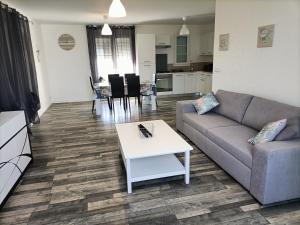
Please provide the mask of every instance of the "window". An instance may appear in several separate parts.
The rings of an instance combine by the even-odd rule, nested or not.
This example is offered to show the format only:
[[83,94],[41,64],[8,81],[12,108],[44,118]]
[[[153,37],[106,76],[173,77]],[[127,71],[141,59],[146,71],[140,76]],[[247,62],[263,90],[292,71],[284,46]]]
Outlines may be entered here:
[[134,73],[134,68],[132,56],[132,50],[131,41],[129,37],[116,37],[114,40],[110,37],[102,37],[96,38],[97,58],[97,62],[98,72],[100,76],[107,80],[107,75],[117,73],[121,75],[121,77],[125,73]]
[[113,60],[112,56],[112,52],[111,39],[108,37],[102,37],[96,39],[97,57],[97,62],[98,72],[100,76],[102,76],[106,81],[107,79],[107,75],[109,74],[113,74],[114,72]]
[[177,36],[176,39],[176,63],[183,64],[184,64],[188,63],[188,37],[186,36]]

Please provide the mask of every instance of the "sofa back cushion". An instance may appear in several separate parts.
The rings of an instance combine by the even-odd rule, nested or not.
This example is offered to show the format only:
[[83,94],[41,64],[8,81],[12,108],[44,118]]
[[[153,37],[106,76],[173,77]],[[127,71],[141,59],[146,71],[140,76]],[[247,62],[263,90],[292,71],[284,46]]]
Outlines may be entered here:
[[214,110],[215,113],[219,114],[236,121],[240,123],[242,120],[247,108],[250,103],[253,96],[245,94],[221,90],[218,90],[215,95],[215,96],[220,104]]
[[254,97],[251,102],[247,109],[241,124],[251,127],[255,129],[260,130],[268,123],[282,119],[287,119],[295,117],[300,115],[300,108],[281,103],[274,101],[258,97]]

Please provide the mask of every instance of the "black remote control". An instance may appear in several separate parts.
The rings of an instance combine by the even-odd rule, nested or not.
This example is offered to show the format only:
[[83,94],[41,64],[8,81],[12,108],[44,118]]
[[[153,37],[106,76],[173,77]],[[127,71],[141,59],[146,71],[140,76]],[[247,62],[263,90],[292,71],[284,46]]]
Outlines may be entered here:
[[146,138],[148,138],[148,135],[146,130],[145,127],[144,127],[140,124],[138,125],[139,129]]
[[148,129],[141,124],[140,125],[144,130],[145,128],[145,130],[148,135],[152,137],[152,135],[148,130]]

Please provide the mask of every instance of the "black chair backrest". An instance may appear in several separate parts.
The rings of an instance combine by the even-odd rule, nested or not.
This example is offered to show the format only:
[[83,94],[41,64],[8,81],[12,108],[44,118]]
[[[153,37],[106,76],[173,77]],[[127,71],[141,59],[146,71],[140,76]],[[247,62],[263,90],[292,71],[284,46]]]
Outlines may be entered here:
[[124,74],[125,80],[127,83],[127,79],[130,77],[134,77],[137,75],[134,73],[126,73]]
[[89,77],[90,81],[91,88],[94,92],[94,86],[93,81],[91,76]]
[[124,88],[124,82],[123,77],[116,77],[111,80],[111,94],[113,98],[121,98],[125,97]]
[[119,77],[119,74],[108,74],[108,80],[110,84],[111,82],[111,80],[117,77]]
[[133,77],[129,77],[127,80],[127,86],[128,94],[127,92],[128,97],[136,97],[140,96],[140,80],[139,76],[135,76]]

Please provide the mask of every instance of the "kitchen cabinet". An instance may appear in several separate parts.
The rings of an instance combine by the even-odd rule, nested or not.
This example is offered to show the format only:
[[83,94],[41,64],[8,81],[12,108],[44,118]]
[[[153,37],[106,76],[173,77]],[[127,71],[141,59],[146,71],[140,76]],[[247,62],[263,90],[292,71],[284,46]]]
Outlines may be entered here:
[[197,81],[197,85],[199,92],[199,93],[204,94],[206,94],[206,76],[201,74],[201,76],[200,74]]
[[9,112],[2,112],[0,115],[0,175],[0,203],[2,207],[9,194],[13,189],[15,185],[23,174],[28,165],[32,159],[30,143],[29,137],[27,131],[27,129],[24,112],[22,111],[13,111]]
[[136,37],[136,48],[137,62],[138,68],[137,66],[137,71],[140,76],[141,81],[152,81],[153,74],[154,74],[156,69],[155,58],[155,34],[137,34]]
[[206,94],[212,91],[212,75],[206,75],[205,90],[205,94]]
[[197,84],[198,84],[199,74],[197,73],[188,73],[186,74],[185,75],[185,84],[184,82],[185,89],[184,87],[185,93],[194,93],[199,92],[199,88]]
[[159,95],[174,94],[188,94],[197,93],[206,94],[212,91],[212,74],[207,72],[197,71],[199,72],[187,72],[173,73],[173,77],[172,75],[173,81],[172,92],[158,92]]
[[177,73],[179,74],[173,74],[173,94],[184,94],[185,92],[185,74],[181,74]]
[[214,43],[214,32],[207,32],[200,35],[200,55],[213,55]]
[[162,46],[171,46],[171,42],[170,35],[162,34],[158,35],[156,35],[156,45],[157,47]]
[[200,72],[198,79],[198,84],[197,82],[198,89],[201,94],[206,94],[212,91],[212,75],[208,73],[204,72]]
[[156,67],[154,63],[148,62],[150,63],[139,63],[138,66],[138,74],[140,77],[140,81],[145,82],[152,82],[153,80],[153,76],[155,73]]

